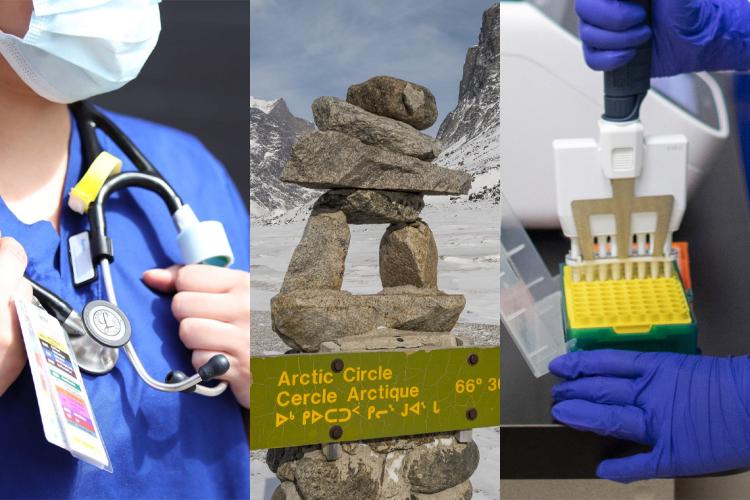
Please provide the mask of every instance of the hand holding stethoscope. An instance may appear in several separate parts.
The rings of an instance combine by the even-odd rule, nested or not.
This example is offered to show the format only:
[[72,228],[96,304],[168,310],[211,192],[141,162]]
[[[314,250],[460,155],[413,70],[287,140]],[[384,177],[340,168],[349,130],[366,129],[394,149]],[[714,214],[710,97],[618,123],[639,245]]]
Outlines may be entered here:
[[201,265],[189,265],[149,270],[143,274],[143,282],[153,289],[172,295],[171,310],[179,324],[178,334],[181,341],[192,353],[192,364],[196,369],[201,366],[216,353],[222,353],[230,360],[230,369],[221,379],[229,382],[229,386],[238,402],[245,408],[249,408],[250,380],[249,360],[250,352],[250,284],[249,273],[240,270]]

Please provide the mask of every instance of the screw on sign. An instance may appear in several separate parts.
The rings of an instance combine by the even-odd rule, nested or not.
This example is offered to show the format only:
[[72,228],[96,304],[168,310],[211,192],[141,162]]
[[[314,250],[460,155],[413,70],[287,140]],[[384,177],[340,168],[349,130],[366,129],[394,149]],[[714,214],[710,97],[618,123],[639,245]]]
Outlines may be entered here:
[[331,438],[331,439],[338,440],[342,437],[343,433],[343,429],[339,426],[335,425],[330,428],[329,434]]
[[331,368],[333,372],[338,373],[342,371],[344,367],[344,363],[343,360],[336,358],[338,359],[334,359],[331,363]]

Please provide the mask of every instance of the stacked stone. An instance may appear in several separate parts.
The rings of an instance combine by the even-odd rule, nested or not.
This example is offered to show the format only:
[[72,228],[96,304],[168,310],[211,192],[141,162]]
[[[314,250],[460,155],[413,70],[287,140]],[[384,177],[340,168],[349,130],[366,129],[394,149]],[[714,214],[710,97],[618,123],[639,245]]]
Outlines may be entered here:
[[[311,105],[318,130],[298,140],[280,178],[284,181],[327,191],[316,201],[301,239],[292,256],[280,293],[271,300],[273,330],[291,347],[302,352],[457,346],[456,339],[450,333],[465,305],[465,296],[441,292],[437,287],[437,247],[430,227],[419,217],[424,205],[424,195],[457,195],[469,192],[471,175],[431,164],[441,151],[440,142],[420,132],[434,123],[438,114],[433,94],[425,87],[392,77],[380,76],[349,88],[346,101],[331,97],[320,97]],[[328,461],[320,446],[269,451],[269,464],[283,482],[274,494],[274,499],[416,498],[420,499],[471,498],[472,489],[468,479],[478,464],[478,452],[474,442],[459,443],[451,433],[410,439],[393,439],[343,444],[340,459]],[[389,224],[380,242],[379,265],[383,291],[369,295],[353,295],[341,289],[350,238],[349,224]]]

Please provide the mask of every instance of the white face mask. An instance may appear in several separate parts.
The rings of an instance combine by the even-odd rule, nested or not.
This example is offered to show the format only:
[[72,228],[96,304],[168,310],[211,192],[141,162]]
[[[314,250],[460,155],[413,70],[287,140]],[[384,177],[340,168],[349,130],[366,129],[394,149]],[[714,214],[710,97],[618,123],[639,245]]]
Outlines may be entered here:
[[33,0],[34,9],[27,34],[21,38],[0,31],[0,52],[23,81],[39,95],[51,101],[62,103],[70,103],[118,89],[136,77],[156,45],[161,28],[158,0]]

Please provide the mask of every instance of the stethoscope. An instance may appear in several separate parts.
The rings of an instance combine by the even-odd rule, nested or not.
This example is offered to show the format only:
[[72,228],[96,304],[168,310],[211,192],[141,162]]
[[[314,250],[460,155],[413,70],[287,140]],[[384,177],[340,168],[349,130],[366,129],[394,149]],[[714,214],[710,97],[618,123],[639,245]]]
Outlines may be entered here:
[[[85,164],[89,166],[79,182],[89,185],[89,201],[69,201],[69,206],[79,212],[88,214],[89,230],[73,237],[77,241],[74,269],[74,283],[79,285],[93,281],[99,272],[105,289],[105,299],[88,302],[80,314],[59,296],[30,279],[34,297],[44,308],[59,321],[67,333],[81,370],[92,375],[103,375],[113,370],[122,348],[138,375],[151,387],[165,392],[192,392],[206,396],[217,396],[226,390],[227,382],[221,382],[213,387],[202,384],[227,372],[230,366],[227,357],[221,354],[214,355],[191,376],[177,370],[170,371],[163,382],[152,377],[144,367],[131,341],[131,325],[125,313],[118,307],[111,271],[111,264],[114,259],[112,240],[108,237],[104,205],[114,192],[131,187],[143,188],[155,193],[161,198],[171,214],[178,232],[177,240],[185,263],[202,263],[226,266],[232,264],[233,256],[223,225],[217,221],[199,221],[190,207],[184,203],[165,179],[128,137],[108,118],[87,102],[83,101],[70,105],[81,140]],[[118,169],[109,175],[96,172],[98,165],[117,159],[103,151],[96,135],[96,129],[101,129],[135,165],[138,171],[120,173]]]

